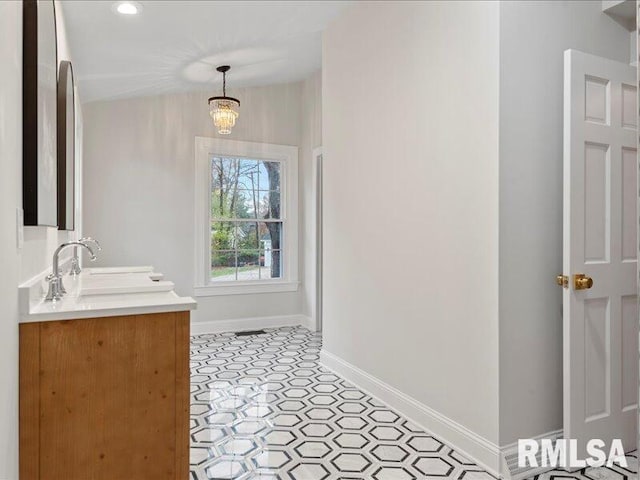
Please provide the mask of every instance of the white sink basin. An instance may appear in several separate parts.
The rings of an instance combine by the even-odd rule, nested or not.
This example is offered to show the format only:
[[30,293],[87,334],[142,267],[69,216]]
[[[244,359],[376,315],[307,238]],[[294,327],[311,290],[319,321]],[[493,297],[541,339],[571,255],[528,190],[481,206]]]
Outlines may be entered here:
[[79,297],[94,295],[103,295],[137,293],[165,292],[174,290],[174,282],[163,280],[163,273],[153,272],[151,267],[111,267],[113,268],[87,269],[77,278],[67,277],[64,280],[67,291]]

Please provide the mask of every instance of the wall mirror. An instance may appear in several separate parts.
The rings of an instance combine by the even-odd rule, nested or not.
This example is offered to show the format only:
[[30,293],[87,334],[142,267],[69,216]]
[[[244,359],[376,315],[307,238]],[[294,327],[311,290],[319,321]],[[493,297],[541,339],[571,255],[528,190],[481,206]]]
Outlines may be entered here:
[[74,230],[74,188],[75,166],[75,122],[74,99],[74,85],[72,64],[68,61],[60,61],[58,80],[57,119],[57,195],[58,229],[63,230]]
[[55,11],[53,0],[24,0],[23,5],[23,195],[24,225],[57,226],[57,133],[56,127],[57,89],[57,57]]

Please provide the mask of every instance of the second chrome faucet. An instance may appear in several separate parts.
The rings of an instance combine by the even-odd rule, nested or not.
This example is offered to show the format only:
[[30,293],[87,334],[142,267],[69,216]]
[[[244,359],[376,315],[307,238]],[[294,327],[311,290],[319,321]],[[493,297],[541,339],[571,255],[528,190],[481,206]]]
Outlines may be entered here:
[[[78,246],[74,246],[73,255],[71,262],[71,267],[68,275],[80,275],[81,271],[79,256]],[[97,251],[102,250],[100,244],[97,240],[90,237],[84,237],[77,241],[84,243],[92,243]]]
[[56,301],[61,299],[66,292],[63,283],[59,267],[59,256],[61,251],[69,247],[75,247],[74,258],[72,260],[72,272],[75,264],[77,267],[77,273],[69,273],[78,275],[80,268],[78,264],[77,249],[80,247],[87,249],[90,255],[91,262],[96,259],[96,251],[102,250],[99,243],[93,239],[89,238],[84,238],[77,241],[66,242],[60,245],[55,251],[53,255],[52,266],[52,273],[47,278],[49,285],[48,292],[44,301]]

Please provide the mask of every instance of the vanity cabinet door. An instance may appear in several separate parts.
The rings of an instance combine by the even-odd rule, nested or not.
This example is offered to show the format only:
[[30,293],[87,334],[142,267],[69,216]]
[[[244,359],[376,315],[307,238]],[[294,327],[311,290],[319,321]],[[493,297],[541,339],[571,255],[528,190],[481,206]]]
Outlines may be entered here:
[[189,341],[189,312],[171,313],[47,322],[21,325],[21,480],[73,480],[188,479]]

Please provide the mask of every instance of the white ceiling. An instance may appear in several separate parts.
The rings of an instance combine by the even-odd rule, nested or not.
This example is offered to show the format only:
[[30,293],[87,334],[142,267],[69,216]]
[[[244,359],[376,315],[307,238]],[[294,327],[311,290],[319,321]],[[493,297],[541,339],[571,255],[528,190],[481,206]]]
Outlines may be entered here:
[[140,1],[144,9],[139,15],[125,16],[112,13],[112,1],[66,0],[62,4],[73,63],[75,79],[83,102],[197,90],[209,90],[216,94],[221,88],[221,74],[215,71],[216,66],[227,63],[232,67],[227,76],[228,93],[232,94],[234,87],[253,86],[298,81],[321,67],[321,33],[331,19],[347,6],[349,1]]

